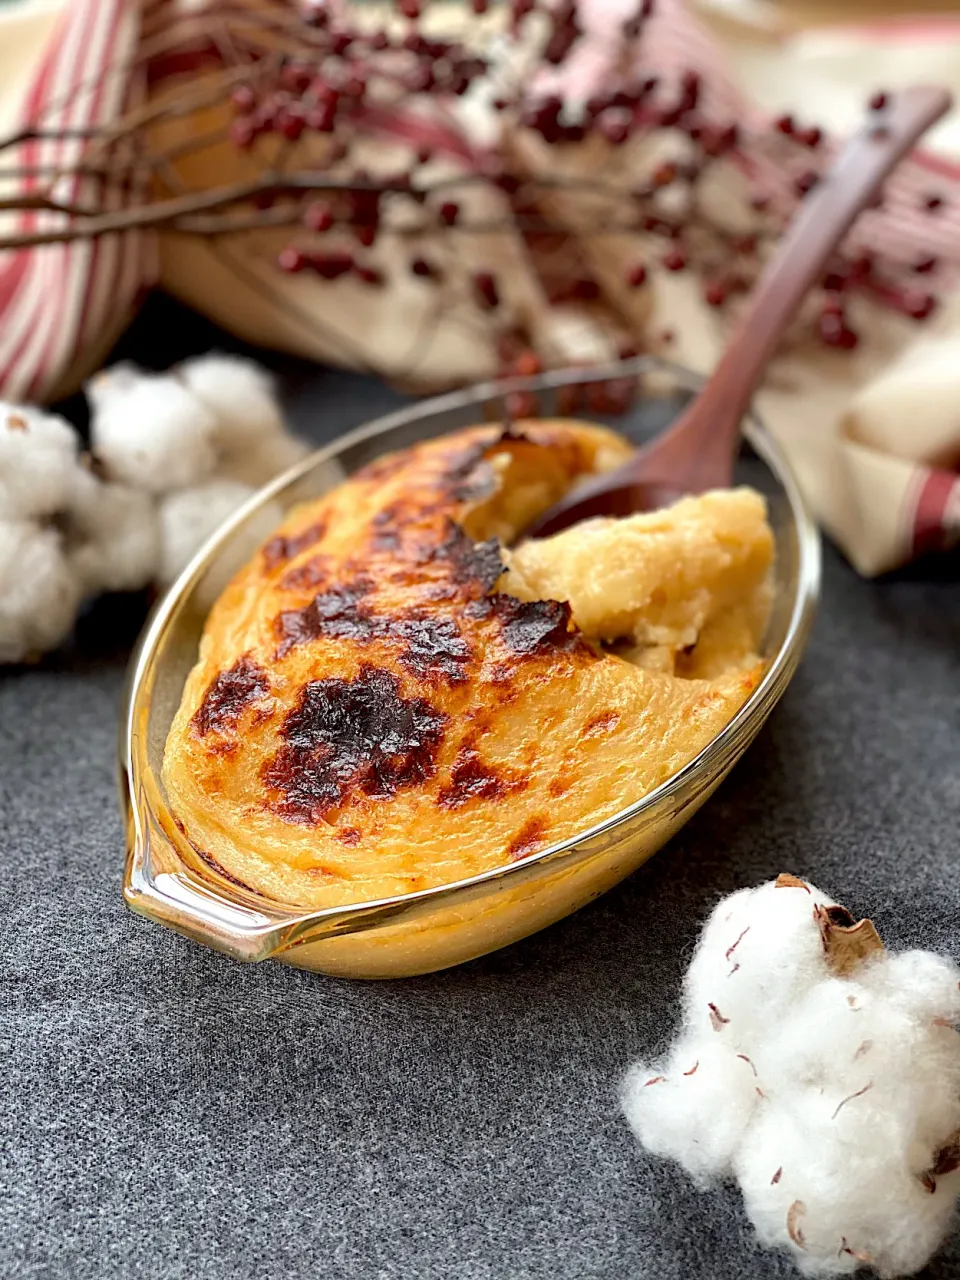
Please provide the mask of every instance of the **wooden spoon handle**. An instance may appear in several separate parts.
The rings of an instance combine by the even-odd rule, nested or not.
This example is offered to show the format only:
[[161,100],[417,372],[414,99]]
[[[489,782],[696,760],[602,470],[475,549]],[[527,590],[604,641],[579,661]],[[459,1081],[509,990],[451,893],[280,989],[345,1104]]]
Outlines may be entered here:
[[696,431],[714,459],[724,449],[732,453],[741,422],[770,357],[808,290],[818,279],[849,227],[874,197],[883,180],[930,125],[950,108],[950,94],[942,88],[917,86],[891,94],[887,107],[873,111],[867,124],[850,139],[826,176],[806,197],[767,265],[746,311],[711,378],[676,428],[676,436]]

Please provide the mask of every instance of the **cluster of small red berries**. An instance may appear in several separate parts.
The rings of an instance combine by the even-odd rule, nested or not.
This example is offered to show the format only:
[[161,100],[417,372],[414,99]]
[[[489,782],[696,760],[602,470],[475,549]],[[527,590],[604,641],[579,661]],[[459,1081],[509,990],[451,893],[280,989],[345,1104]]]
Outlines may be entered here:
[[[419,5],[403,0],[397,7],[412,25],[402,37],[384,29],[364,30],[349,25],[345,19],[333,17],[325,4],[312,4],[303,16],[308,37],[301,57],[289,60],[269,85],[240,84],[231,97],[236,116],[230,133],[236,146],[247,150],[261,136],[274,133],[295,142],[306,133],[332,135],[340,122],[349,121],[365,103],[374,77],[401,94],[463,95],[489,69],[485,59],[469,52],[458,42],[424,37],[413,24],[419,15]],[[385,53],[397,64],[386,71]]]
[[[757,231],[736,235],[724,232],[697,210],[696,191],[710,165],[726,157],[744,160],[748,148],[739,125],[706,119],[701,75],[691,69],[670,82],[631,70],[617,83],[586,101],[576,112],[558,94],[532,96],[522,88],[492,101],[513,127],[528,131],[550,147],[575,146],[592,134],[617,149],[639,134],[671,129],[693,143],[691,159],[661,162],[643,183],[624,194],[630,227],[667,241],[654,259],[624,263],[623,280],[632,290],[645,287],[654,268],[672,273],[696,270],[705,304],[718,309],[748,289],[762,262],[764,246],[778,235],[790,210],[759,190],[749,200],[759,219]],[[267,83],[254,77],[234,90],[232,137],[240,148],[250,148],[262,134],[275,134],[294,142],[310,132],[328,137],[332,161],[348,159],[350,135],[362,128],[366,106],[382,107],[383,84],[408,107],[417,95],[460,96],[488,73],[488,62],[456,41],[430,38],[420,30],[421,0],[394,0],[405,25],[373,30],[350,26],[341,9],[334,14],[323,0],[314,0],[307,10],[303,56],[288,61]],[[299,216],[310,244],[286,246],[278,262],[285,272],[313,271],[328,281],[348,276],[372,285],[383,283],[383,273],[345,247],[317,247],[317,238],[332,230],[347,234],[363,249],[374,245],[381,231],[385,196],[404,193],[425,209],[423,231],[437,233],[464,226],[458,201],[435,197],[417,170],[444,150],[428,129],[424,143],[411,134],[408,169],[386,180],[356,170],[327,200],[310,202]],[[904,269],[862,252],[838,258],[823,278],[814,331],[827,346],[848,351],[859,341],[847,315],[851,298],[866,295],[913,318],[923,320],[936,308],[935,295],[914,283],[903,284]],[[825,151],[823,129],[784,115],[775,120],[767,136],[750,139],[750,146],[784,148],[795,197],[802,200],[822,177],[813,159]],[[517,35],[534,13],[546,20],[541,55],[545,65],[562,64],[581,35],[576,0],[508,0],[509,27]],[[528,204],[537,180],[519,176],[499,156],[486,156],[477,162],[484,176],[513,201],[522,185]],[[598,301],[604,293],[598,281],[586,272],[550,292],[552,300]],[[470,282],[475,303],[483,310],[494,311],[500,306],[501,285],[493,271],[475,271]],[[625,42],[637,41],[654,11],[654,0],[639,0],[621,31]],[[413,276],[438,283],[444,274],[436,258],[419,251],[406,264]],[[676,187],[687,213],[666,215],[661,194]],[[929,253],[912,265],[916,276],[929,277],[939,265]],[[880,91],[870,101],[880,127],[891,96]],[[943,197],[931,191],[921,205],[931,215],[943,208]],[[474,14],[486,14],[489,0],[470,0]]]
[[279,253],[278,264],[282,270],[288,273],[297,273],[307,270],[313,271],[323,279],[334,280],[349,275],[369,285],[379,285],[383,283],[383,274],[378,269],[357,261],[354,255],[347,250],[306,251],[292,246],[288,246]]

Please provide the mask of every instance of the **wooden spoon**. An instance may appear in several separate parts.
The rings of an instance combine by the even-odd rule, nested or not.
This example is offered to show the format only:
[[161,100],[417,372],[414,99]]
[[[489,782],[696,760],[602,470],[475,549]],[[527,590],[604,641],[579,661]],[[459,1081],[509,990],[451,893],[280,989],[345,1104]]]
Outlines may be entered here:
[[884,108],[872,111],[866,124],[846,145],[828,175],[808,195],[765,268],[748,307],[716,369],[680,418],[666,431],[621,466],[578,487],[541,517],[527,532],[528,537],[553,534],[584,519],[599,516],[621,516],[670,504],[683,495],[731,485],[742,420],[769,360],[802,299],[817,279],[858,214],[870,203],[884,179],[916,141],[952,104],[948,91],[937,87],[913,87],[889,96]]

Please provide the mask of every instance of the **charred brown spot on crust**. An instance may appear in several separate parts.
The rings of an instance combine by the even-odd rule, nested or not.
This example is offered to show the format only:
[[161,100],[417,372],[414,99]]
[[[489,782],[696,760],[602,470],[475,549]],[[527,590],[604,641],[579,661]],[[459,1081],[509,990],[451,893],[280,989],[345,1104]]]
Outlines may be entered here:
[[513,442],[537,445],[541,443],[532,439],[530,436],[522,431],[518,431],[513,425],[509,424],[501,429],[499,435],[494,443],[499,444]]
[[321,554],[313,557],[303,564],[288,571],[281,580],[279,584],[280,588],[286,590],[297,590],[318,587],[328,582],[331,574],[332,566],[329,557]]
[[449,515],[438,520],[435,513],[427,512],[431,519],[423,519],[424,510],[405,510],[402,504],[394,504],[373,518],[371,535],[368,545],[371,553],[388,552],[392,560],[380,570],[394,580],[416,582],[427,597],[438,600],[451,600],[459,597],[476,598],[493,588],[503,570],[500,545],[495,538],[476,544]]
[[444,678],[453,684],[464,683],[468,677],[464,668],[472,656],[472,651],[452,619],[422,614],[392,621],[388,619],[383,622],[383,635],[386,640],[396,637],[405,642],[406,647],[399,661],[414,674],[426,679]]
[[490,495],[496,488],[496,477],[493,467],[489,465],[488,458],[501,444],[520,443],[537,446],[538,442],[507,425],[492,430],[473,442],[453,448],[446,455],[444,468],[437,485],[447,497],[458,502],[476,501]]
[[263,783],[277,795],[270,807],[289,821],[311,825],[358,793],[377,800],[389,799],[400,789],[419,785],[434,775],[436,753],[445,731],[447,717],[422,698],[403,698],[399,680],[392,672],[364,664],[354,680],[331,678],[309,682],[279,731],[284,743],[262,772]]
[[337,839],[342,843],[349,846],[355,846],[359,844],[362,838],[362,833],[360,829],[355,827],[344,827],[337,830]]
[[588,722],[584,729],[584,736],[590,736],[611,732],[620,724],[621,717],[620,713],[614,710],[597,712]]
[[482,620],[493,617],[497,618],[505,645],[518,655],[529,656],[581,649],[587,651],[580,634],[576,629],[570,630],[571,611],[569,603],[551,600],[523,602],[505,593],[496,593],[467,604],[464,611],[467,617]]
[[500,621],[504,641],[510,649],[519,654],[539,654],[576,648],[581,644],[580,635],[570,630],[571,609],[569,603],[549,600],[528,602],[520,602],[509,596],[498,596],[497,615]]
[[270,683],[266,672],[247,655],[243,655],[230,669],[219,673],[209,685],[201,703],[191,720],[192,729],[201,738],[213,731],[221,732],[236,725],[244,709],[250,704],[268,696],[270,692]]
[[570,789],[570,785],[562,776],[556,776],[548,785],[548,794],[552,797],[556,798],[566,793]]
[[296,534],[286,535],[277,535],[264,546],[262,554],[265,568],[270,572],[292,559],[298,554],[322,539],[326,531],[326,522],[321,520]]
[[496,537],[476,544],[455,521],[448,519],[443,541],[428,552],[427,560],[449,565],[452,581],[475,598],[484,596],[493,588],[503,571],[503,565],[500,545]]
[[543,816],[535,816],[527,820],[513,838],[508,847],[508,852],[512,860],[518,860],[536,851],[545,843],[545,835],[548,826],[547,819]]
[[[452,440],[441,449],[427,455],[423,461],[424,469],[417,474],[418,483],[426,485],[426,491],[416,492],[412,498],[393,500],[372,518],[369,547],[372,552],[393,552],[401,547],[405,530],[445,511],[451,503],[474,501],[488,496],[496,489],[496,474],[488,460],[501,444],[516,443],[538,446],[538,442],[510,429],[493,428],[468,441]],[[382,479],[394,474],[415,460],[407,453],[372,464],[356,474],[359,479]],[[429,537],[429,546],[421,547],[421,556],[437,551],[435,530]],[[458,544],[471,550],[474,544],[460,530]],[[492,565],[492,549],[485,544],[487,558],[485,565]],[[448,516],[447,529],[454,527]],[[474,576],[481,576],[478,567]]]
[[278,639],[277,658],[282,658],[295,646],[324,637],[332,637],[366,641],[374,637],[381,623],[362,601],[373,585],[368,579],[359,577],[348,585],[334,587],[318,595],[307,605],[300,609],[284,611],[277,617],[274,627]]
[[455,502],[472,502],[490,496],[496,489],[496,474],[485,456],[496,441],[487,438],[450,451],[437,485],[446,498]]
[[396,550],[400,544],[399,527],[403,520],[404,503],[392,503],[372,517],[371,524],[370,549],[376,552],[390,552]]
[[250,719],[249,726],[251,730],[268,721],[271,717],[274,711],[274,705],[271,703],[255,707]]
[[350,585],[324,591],[302,608],[281,613],[274,624],[278,640],[277,657],[282,658],[295,646],[322,638],[345,639],[365,644],[377,641],[400,646],[398,661],[421,679],[445,679],[454,685],[467,681],[466,667],[473,653],[453,619],[416,610],[399,615],[378,615],[365,599],[373,585],[369,579],[358,577]]
[[494,613],[494,603],[492,597],[487,596],[467,603],[464,609],[464,616],[472,620],[486,620],[492,617]]
[[466,746],[460,750],[451,769],[449,783],[442,787],[438,796],[438,803],[441,808],[456,809],[473,800],[493,801],[502,799],[505,795],[523,790],[528,784],[528,779],[511,775],[510,771],[498,771],[486,764],[472,747]]

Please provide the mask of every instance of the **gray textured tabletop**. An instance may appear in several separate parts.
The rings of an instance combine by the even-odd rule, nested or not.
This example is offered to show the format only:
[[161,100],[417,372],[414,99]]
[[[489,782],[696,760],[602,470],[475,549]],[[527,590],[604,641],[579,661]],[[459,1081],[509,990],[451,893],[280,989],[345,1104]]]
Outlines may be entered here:
[[[679,981],[701,919],[720,895],[791,869],[876,921],[890,947],[924,946],[960,955],[960,680],[960,597],[956,557],[874,583],[861,582],[828,547],[822,610],[805,662],[771,721],[726,784],[672,844],[623,885],[572,918],[520,944],[454,971],[408,981],[358,985],[269,964],[246,968],[126,912],[120,893],[123,847],[114,786],[116,716],[127,653],[143,614],[141,600],[106,601],[85,617],[72,647],[37,667],[0,673],[0,982],[4,1085],[0,1107],[0,1276],[214,1280],[406,1277],[442,1280],[665,1280],[793,1276],[792,1265],[755,1247],[734,1189],[696,1193],[683,1175],[639,1150],[617,1109],[618,1081],[632,1058],[652,1056],[672,1032]],[[322,441],[394,405],[398,397],[371,380],[276,360],[292,419],[305,434]],[[123,345],[158,366],[212,341],[204,327],[157,301]],[[960,1277],[960,1237],[955,1237],[925,1277]]]

